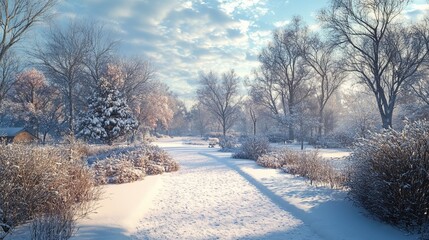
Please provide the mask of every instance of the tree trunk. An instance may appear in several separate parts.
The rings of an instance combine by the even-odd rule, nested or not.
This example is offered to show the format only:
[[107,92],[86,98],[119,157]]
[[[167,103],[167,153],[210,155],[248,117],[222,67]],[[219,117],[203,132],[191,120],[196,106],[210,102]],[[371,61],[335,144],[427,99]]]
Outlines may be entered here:
[[289,140],[293,141],[295,137],[294,134],[294,129],[292,124],[289,124],[288,128],[289,136]]
[[253,135],[256,136],[256,121],[253,121]]
[[324,121],[323,117],[324,118],[323,114],[323,110],[321,109],[319,112],[319,119],[318,134],[318,136],[319,140],[322,136],[323,126],[324,124],[323,119]]
[[390,100],[390,104],[388,104],[386,100],[381,95],[381,93],[377,94],[379,95],[376,94],[377,104],[379,112],[381,117],[382,122],[382,126],[385,130],[386,129],[392,128],[392,121],[394,106],[394,102],[396,98],[394,97]]
[[294,115],[294,98],[292,94],[289,97],[289,104],[288,102],[289,113],[291,117],[291,119],[289,123],[288,129],[289,133],[289,140],[293,141],[295,139],[294,126],[294,120],[295,122]]
[[68,98],[69,102],[69,127],[70,135],[74,136],[74,106],[72,88],[70,83],[69,85],[69,94]]
[[389,113],[383,114],[382,117],[382,126],[385,130],[386,129],[392,128],[392,114],[391,112]]
[[43,135],[42,144],[45,144],[46,142],[46,140],[47,132],[44,132]]
[[225,138],[226,134],[226,120],[224,117],[222,120],[222,127],[223,135]]

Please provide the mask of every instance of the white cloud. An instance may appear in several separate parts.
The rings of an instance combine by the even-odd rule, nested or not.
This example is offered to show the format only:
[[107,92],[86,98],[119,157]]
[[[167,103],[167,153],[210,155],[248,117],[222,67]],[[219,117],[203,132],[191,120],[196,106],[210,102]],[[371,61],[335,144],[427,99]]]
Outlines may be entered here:
[[276,28],[280,28],[285,26],[289,24],[290,22],[290,20],[286,20],[282,21],[278,21],[273,23],[273,24]]
[[320,30],[321,29],[321,25],[320,23],[317,23],[309,25],[309,29],[312,31],[316,31],[315,32]]
[[[169,0],[157,1],[125,0],[121,1],[111,0],[97,1],[74,0],[73,6],[68,6],[67,12],[71,12],[69,8],[80,9],[75,12],[80,17],[92,17],[102,19],[117,33],[117,37],[122,39],[123,48],[128,54],[142,56],[151,60],[158,72],[159,79],[164,81],[181,97],[190,99],[193,95],[200,71],[212,71],[223,72],[233,68],[242,76],[250,74],[252,68],[256,67],[257,62],[255,57],[260,52],[261,44],[265,44],[271,37],[271,30],[254,30],[261,28],[255,24],[256,19],[268,13],[267,0],[224,0],[207,2],[203,0]],[[243,12],[250,13],[244,17],[239,14]]]
[[427,16],[429,12],[429,4],[425,3],[418,3],[420,4],[414,3],[416,4],[411,4],[405,11],[404,13],[406,18],[417,19],[422,19],[422,18]]
[[220,8],[228,14],[232,16],[235,14],[233,13],[242,12],[250,12],[252,13],[254,17],[259,17],[265,15],[269,10],[266,5],[267,4],[267,0],[219,0]]

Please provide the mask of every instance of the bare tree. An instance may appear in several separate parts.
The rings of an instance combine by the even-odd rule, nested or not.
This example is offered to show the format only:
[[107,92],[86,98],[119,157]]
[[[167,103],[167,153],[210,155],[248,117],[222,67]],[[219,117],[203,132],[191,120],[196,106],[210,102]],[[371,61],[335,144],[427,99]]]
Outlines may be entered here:
[[145,131],[152,130],[156,130],[157,126],[168,130],[169,125],[170,125],[174,115],[173,107],[172,102],[172,94],[167,85],[164,84],[158,81],[153,81],[146,86],[147,88],[145,92],[141,92],[136,96],[138,100],[134,102],[135,104],[133,108],[134,113],[138,120],[141,125]]
[[0,61],[1,61],[10,48],[15,44],[20,41],[25,33],[36,23],[43,19],[56,2],[56,0],[0,0]]
[[250,118],[251,118],[253,130],[253,135],[256,136],[257,130],[257,123],[258,117],[256,109],[251,105],[247,105],[249,113]]
[[327,104],[332,95],[334,94],[345,80],[347,76],[341,65],[340,59],[336,59],[336,51],[334,47],[326,42],[322,41],[318,35],[308,36],[308,42],[303,50],[303,55],[306,62],[313,70],[315,72],[314,83],[316,91],[316,95],[318,106],[319,121],[318,132],[320,138],[322,135],[324,119],[324,111]]
[[119,64],[121,68],[124,75],[124,80],[123,85],[118,89],[123,93],[127,100],[127,102],[132,108],[139,104],[139,100],[141,95],[147,94],[150,90],[151,81],[155,80],[155,71],[149,62],[141,58],[135,57],[133,58],[125,58],[121,60]]
[[[257,102],[252,97],[243,102],[243,104],[244,110],[250,118],[250,120],[252,124],[252,133],[255,137],[257,135],[258,123],[264,113],[263,110],[263,106]],[[249,95],[253,94],[250,91]]]
[[285,29],[275,32],[271,43],[262,52],[258,58],[261,63],[261,67],[255,74],[255,79],[252,92],[254,93],[258,101],[269,108],[282,124],[287,123],[289,127],[289,138],[294,139],[294,125],[292,117],[294,114],[294,107],[308,97],[311,89],[309,85],[310,71],[305,61],[302,50],[306,41],[303,40],[307,35],[308,30],[299,17],[295,17],[292,22]]
[[399,22],[399,17],[409,2],[409,0],[388,0],[384,1],[372,0],[367,1],[361,0],[331,0],[331,7],[322,11],[319,17],[325,28],[330,29],[333,42],[340,45],[344,50],[348,70],[356,74],[359,80],[368,87],[374,95],[381,118],[383,128],[392,128],[392,117],[398,95],[403,86],[409,84],[411,79],[420,67],[428,54],[427,44],[428,38],[427,28],[417,25],[406,25]]
[[0,81],[0,106],[14,82],[14,76],[11,75],[18,73],[17,64],[18,62],[13,53],[10,51],[13,46],[20,41],[26,32],[36,23],[43,19],[54,5],[57,0],[0,0],[0,72],[1,76]]
[[[74,132],[76,104],[86,90],[92,85],[89,83],[83,83],[83,79],[87,79],[88,69],[93,77],[97,77],[99,68],[102,61],[96,55],[93,48],[99,37],[98,26],[81,22],[72,22],[64,28],[58,25],[51,27],[50,31],[45,35],[44,42],[36,48],[32,55],[39,60],[39,65],[41,69],[52,83],[61,91],[66,108],[66,113],[68,125],[68,129],[70,133]],[[87,61],[96,61],[91,63]]]
[[237,118],[238,106],[240,102],[239,91],[238,93],[239,87],[240,79],[232,69],[229,72],[223,73],[221,77],[212,72],[206,74],[202,73],[200,76],[200,86],[197,92],[199,102],[206,107],[218,122],[222,128],[223,136],[226,136],[227,131],[233,126]]
[[193,105],[190,112],[191,126],[192,129],[197,131],[200,136],[203,137],[205,133],[206,134],[209,129],[209,127],[212,123],[210,117],[209,119],[209,114],[205,107],[200,103],[196,103],[198,104]]
[[52,133],[61,116],[60,112],[61,108],[61,104],[59,102],[59,93],[57,89],[49,85],[42,73],[34,69],[30,69],[19,74],[11,92],[11,100],[18,104],[16,110],[15,115],[19,115],[18,117],[23,118],[27,125],[33,129],[36,136],[39,137],[40,132],[42,135],[42,140],[44,144],[47,135],[50,131]]
[[423,102],[427,105],[429,106],[429,82],[427,78],[419,78],[412,87],[412,89],[416,96]]
[[109,32],[105,29],[105,25],[101,23],[94,21],[89,21],[89,23],[84,24],[80,22],[82,30],[86,32],[89,46],[88,51],[84,59],[85,71],[87,78],[91,80],[94,87],[98,87],[102,73],[104,69],[109,63],[113,62],[114,53],[115,53],[118,42],[113,40]]
[[0,104],[1,106],[6,97],[9,91],[13,86],[16,80],[16,73],[17,75],[20,69],[20,64],[18,60],[12,51],[8,51],[0,60]]

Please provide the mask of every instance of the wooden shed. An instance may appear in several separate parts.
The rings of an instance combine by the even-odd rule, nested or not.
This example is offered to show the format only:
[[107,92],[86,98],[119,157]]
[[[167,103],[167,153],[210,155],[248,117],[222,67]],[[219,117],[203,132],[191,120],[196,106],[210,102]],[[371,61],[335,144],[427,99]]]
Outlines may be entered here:
[[29,143],[37,141],[37,137],[32,134],[23,127],[11,127],[7,128],[0,128],[0,139],[2,142],[11,143]]

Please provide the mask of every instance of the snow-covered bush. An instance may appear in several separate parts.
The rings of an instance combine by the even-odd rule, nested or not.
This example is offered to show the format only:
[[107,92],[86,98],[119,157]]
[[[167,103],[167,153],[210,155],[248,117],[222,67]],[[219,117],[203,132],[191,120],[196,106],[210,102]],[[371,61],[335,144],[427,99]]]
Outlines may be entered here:
[[31,222],[31,240],[63,240],[71,238],[76,228],[76,223],[71,215],[64,213],[54,215],[48,215],[40,216],[35,219]]
[[98,184],[115,183],[126,183],[135,181],[143,179],[145,175],[144,169],[140,167],[136,167],[130,159],[125,155],[119,155],[117,156],[109,157],[104,159],[100,161],[95,162],[92,166],[95,172],[95,179]]
[[220,138],[219,144],[221,148],[221,151],[229,152],[230,151],[235,151],[237,148],[239,144],[237,138],[232,136],[224,136]]
[[[151,145],[147,145],[145,148],[145,154],[148,158],[148,159],[145,166],[146,172],[147,174],[152,175],[159,174],[157,169],[163,169],[161,170],[163,171],[159,173],[167,172],[171,172],[179,170],[179,164],[170,157],[167,152],[156,146]],[[159,166],[160,167],[155,167],[155,166]]]
[[287,149],[282,149],[263,155],[257,159],[257,163],[263,167],[272,168],[280,168],[287,173],[304,177],[310,180],[310,184],[317,183],[326,184],[333,188],[342,186],[345,180],[345,174],[337,171],[325,160],[319,155],[317,151],[306,151],[300,152]]
[[[70,151],[57,146],[34,146],[9,144],[11,145],[0,145],[0,240],[17,226],[26,222],[39,219],[50,219],[54,217],[58,220],[55,225],[43,225],[48,231],[74,232],[74,224],[77,219],[82,217],[92,210],[91,202],[99,197],[99,193],[95,186],[92,174],[80,158],[76,159],[71,158]],[[57,235],[55,239],[61,239]]]
[[277,150],[261,156],[257,159],[257,164],[267,168],[274,168],[276,169],[281,168],[287,164],[292,164],[296,161],[298,160],[299,156],[298,157],[298,152],[289,150],[290,149],[282,148],[284,149]]
[[82,114],[82,116],[77,123],[78,132],[77,136],[85,138],[88,140],[101,141],[111,145],[114,140],[138,128],[138,123],[132,115],[132,113],[127,104],[125,99],[115,86],[111,84],[105,79],[101,78],[101,82],[100,89],[93,94],[95,95],[88,99],[88,108],[86,112]]
[[256,160],[261,156],[267,153],[268,153],[270,147],[269,146],[269,142],[267,138],[263,137],[251,137],[244,140],[241,145],[239,152],[235,153],[233,156],[234,158],[238,158]]
[[81,140],[74,138],[74,136],[66,136],[64,140],[64,146],[60,148],[59,149],[65,153],[62,154],[66,155],[70,155],[69,156],[70,159],[80,160],[84,160],[91,152],[90,146],[85,142]]
[[410,230],[416,227],[428,226],[429,222],[429,121],[418,121],[413,123],[407,123],[402,131],[386,130],[382,133],[372,134],[369,138],[360,140],[356,145],[354,152],[350,157],[352,163],[352,167],[348,184],[350,187],[350,194],[354,200],[380,219],[389,223],[404,227]]
[[165,151],[156,146],[148,145],[140,145],[140,146],[111,149],[111,153],[107,155],[103,156],[92,164],[92,168],[95,173],[95,179],[98,184],[115,183],[127,183],[143,179],[146,174],[151,175],[162,174],[160,173],[176,171],[179,169],[178,163],[171,158]]

